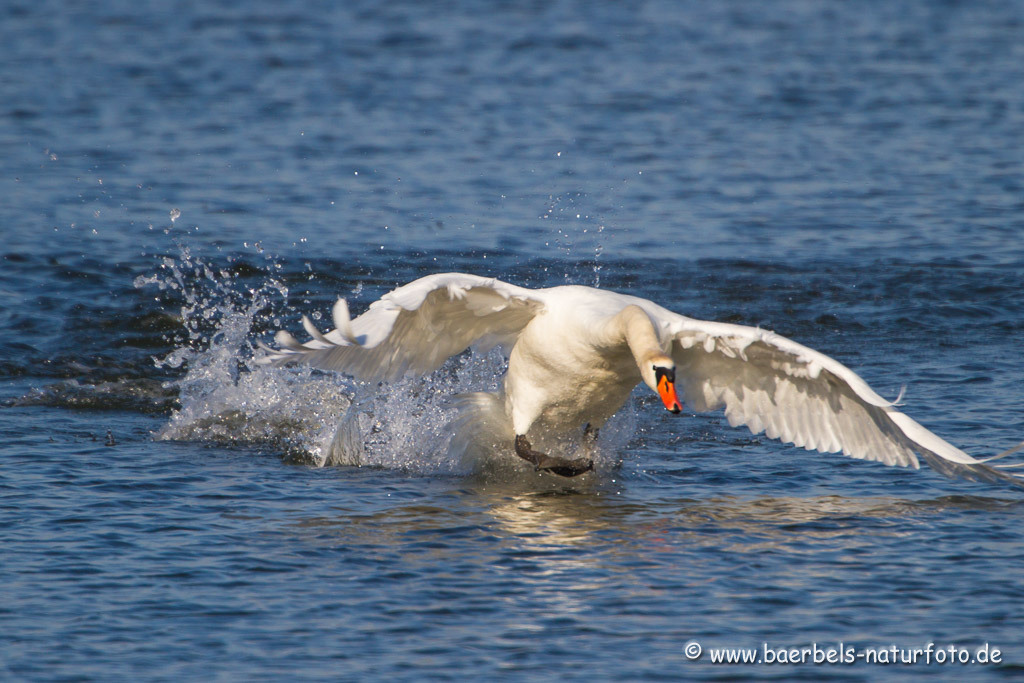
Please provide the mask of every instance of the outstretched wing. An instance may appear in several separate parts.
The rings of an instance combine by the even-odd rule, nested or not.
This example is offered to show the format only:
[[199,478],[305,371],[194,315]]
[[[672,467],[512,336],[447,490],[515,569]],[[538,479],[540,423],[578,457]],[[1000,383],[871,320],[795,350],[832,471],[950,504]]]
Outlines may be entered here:
[[672,355],[676,365],[676,385],[690,407],[698,412],[723,408],[731,426],[747,425],[751,432],[821,452],[838,452],[856,458],[919,468],[917,455],[946,476],[993,482],[1002,481],[1024,487],[1024,478],[1006,471],[1015,466],[986,464],[1018,449],[979,461],[926,429],[877,394],[857,374],[834,359],[772,332],[740,325],[708,322],[687,318],[652,305],[647,311],[660,326],[662,334],[672,338]]
[[307,317],[303,317],[303,326],[313,339],[302,344],[284,330],[274,338],[280,349],[266,349],[271,353],[261,361],[277,365],[296,360],[324,369],[338,370],[362,379],[394,379],[408,373],[424,374],[440,367],[446,359],[472,346],[485,348],[513,343],[522,329],[544,305],[542,292],[514,286],[500,281],[466,274],[449,273],[427,276],[392,291],[371,305],[368,311],[354,319],[349,318],[347,303],[342,299],[335,304],[333,311],[335,329],[322,335]]

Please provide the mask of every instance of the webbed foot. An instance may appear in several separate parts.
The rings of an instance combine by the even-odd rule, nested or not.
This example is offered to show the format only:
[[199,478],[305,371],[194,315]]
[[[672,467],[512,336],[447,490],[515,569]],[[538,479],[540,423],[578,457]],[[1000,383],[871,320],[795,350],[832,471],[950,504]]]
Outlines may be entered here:
[[517,435],[515,439],[515,451],[518,456],[535,465],[536,471],[544,471],[565,477],[574,477],[594,469],[592,459],[583,459],[571,460],[561,457],[551,456],[534,450],[525,435]]

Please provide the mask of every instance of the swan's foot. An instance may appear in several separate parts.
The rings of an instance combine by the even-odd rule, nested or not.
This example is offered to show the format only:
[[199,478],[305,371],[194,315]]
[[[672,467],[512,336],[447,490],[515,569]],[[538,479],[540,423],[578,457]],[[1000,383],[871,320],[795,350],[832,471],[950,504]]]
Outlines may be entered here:
[[550,472],[559,476],[572,477],[580,475],[593,469],[593,460],[589,459],[567,460],[569,459],[548,455],[534,450],[525,435],[517,435],[515,439],[515,451],[518,456],[533,464],[536,470]]

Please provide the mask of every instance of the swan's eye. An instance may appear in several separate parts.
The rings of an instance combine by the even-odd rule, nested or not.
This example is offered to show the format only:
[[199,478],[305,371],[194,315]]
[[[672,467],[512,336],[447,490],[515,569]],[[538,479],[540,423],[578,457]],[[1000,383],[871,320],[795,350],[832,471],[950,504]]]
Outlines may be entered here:
[[675,380],[675,368],[668,368],[657,366],[652,366],[655,374],[656,381],[660,382],[663,377],[667,378],[668,382],[674,384]]

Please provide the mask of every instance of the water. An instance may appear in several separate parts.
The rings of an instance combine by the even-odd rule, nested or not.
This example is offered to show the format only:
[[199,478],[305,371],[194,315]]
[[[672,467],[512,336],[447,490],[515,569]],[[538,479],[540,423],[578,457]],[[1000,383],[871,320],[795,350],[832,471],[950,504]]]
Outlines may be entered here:
[[[256,367],[252,345],[347,296],[356,314],[391,287],[431,272],[463,269],[533,287],[573,282],[627,291],[692,316],[769,327],[843,360],[888,398],[907,385],[905,411],[972,454],[989,455],[1024,438],[1019,340],[1024,327],[1024,5],[1015,2],[721,3],[246,3],[7,3],[0,22],[0,227],[0,458],[0,673],[10,680],[557,679],[1016,677],[1024,664],[1021,496],[1014,490],[805,452],[729,428],[720,415],[668,415],[640,393],[605,437],[599,477],[554,484],[493,469],[475,473],[445,454],[451,394],[496,385],[501,356],[460,358],[431,377],[374,390],[334,375]],[[711,647],[763,647],[995,646],[1003,651],[1000,665],[715,666],[709,663]],[[335,430],[352,400],[369,435],[359,468],[331,458]],[[683,654],[692,639],[706,650],[696,662]]]

